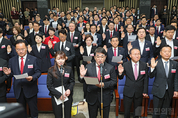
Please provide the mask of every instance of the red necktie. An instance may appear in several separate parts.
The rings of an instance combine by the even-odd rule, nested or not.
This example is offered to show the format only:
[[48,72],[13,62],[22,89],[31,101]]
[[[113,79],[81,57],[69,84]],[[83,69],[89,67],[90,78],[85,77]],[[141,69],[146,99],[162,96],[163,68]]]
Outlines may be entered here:
[[20,69],[22,75],[23,73],[24,66],[23,57],[21,57],[21,58],[21,66]]
[[71,33],[71,44],[73,41],[73,33]]
[[[118,55],[116,53],[116,48],[114,48],[114,56]],[[117,70],[117,66],[115,66],[115,70]]]
[[112,37],[112,32],[111,30],[110,37],[111,39]]
[[100,80],[100,66],[96,66],[98,67],[98,77],[97,75],[99,82]]
[[117,33],[117,24],[115,29],[116,31]]
[[131,35],[129,32],[129,37]]
[[47,26],[45,26],[45,34],[47,34]]

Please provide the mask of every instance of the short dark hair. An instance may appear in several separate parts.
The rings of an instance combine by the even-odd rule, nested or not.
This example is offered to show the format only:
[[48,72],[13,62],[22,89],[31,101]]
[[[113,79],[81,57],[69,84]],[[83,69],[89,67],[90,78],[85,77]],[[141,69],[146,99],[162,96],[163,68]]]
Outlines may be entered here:
[[119,42],[119,38],[117,36],[113,36],[111,39],[111,42],[113,38],[117,38]]
[[111,23],[116,24],[112,21],[111,21],[107,24],[109,25]]
[[126,26],[127,29],[129,25],[131,25],[132,27],[133,28],[134,28],[133,25],[131,24],[129,24],[127,25]]
[[23,38],[21,39],[25,39],[24,35],[22,35],[21,33],[16,36],[18,37],[19,36]]
[[34,23],[30,21],[28,24],[32,23],[30,24],[34,25]]
[[157,19],[156,22],[158,21],[162,22],[161,19]]
[[37,33],[39,34],[36,34],[34,38],[36,38],[36,36],[40,36],[38,37],[42,38],[42,42],[43,40],[43,35],[41,33]]
[[90,28],[93,26],[97,27],[96,28],[98,27],[94,24],[92,24],[91,23]]
[[45,20],[49,21],[49,18],[45,17],[44,16],[43,21],[47,21]]
[[85,42],[86,40],[86,39],[90,37],[93,42],[93,36],[89,34],[88,33],[85,37]]
[[142,17],[141,20],[144,19],[146,19],[146,17]]
[[160,51],[163,51],[161,50],[165,47],[167,47],[171,48],[172,51],[172,47],[168,45],[163,45],[165,46],[162,46]]
[[129,52],[130,55],[132,51],[132,50],[136,49],[140,51],[138,48],[131,48]]
[[154,26],[150,26],[148,30],[150,30],[150,28],[154,28],[155,30],[155,27]]
[[144,29],[144,30],[146,34],[146,29],[144,27],[140,27],[137,29],[137,33],[138,35],[138,31],[142,29]]
[[55,29],[52,27],[51,27],[48,29],[55,32]]
[[108,20],[107,19],[106,17],[103,17],[102,20],[104,19]]
[[15,42],[15,47],[17,44],[24,43],[26,47],[27,44],[25,40],[20,40],[22,39],[18,40]]
[[58,31],[58,34],[62,33],[63,34],[67,36],[66,30],[62,29]]
[[103,53],[106,57],[107,53],[104,48],[100,47],[99,47],[95,50],[94,54],[96,57],[96,53]]
[[167,27],[166,25],[165,32],[167,32],[169,30],[174,30],[175,31],[176,30],[174,26],[170,25],[168,25]]
[[36,21],[33,23],[36,24],[39,26],[39,23]]

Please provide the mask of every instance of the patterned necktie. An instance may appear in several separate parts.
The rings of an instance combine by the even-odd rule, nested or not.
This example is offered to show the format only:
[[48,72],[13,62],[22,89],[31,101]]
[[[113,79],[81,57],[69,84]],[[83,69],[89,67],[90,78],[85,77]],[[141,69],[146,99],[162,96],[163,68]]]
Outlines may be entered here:
[[136,81],[138,76],[137,68],[137,64],[135,64],[134,74],[135,78]]

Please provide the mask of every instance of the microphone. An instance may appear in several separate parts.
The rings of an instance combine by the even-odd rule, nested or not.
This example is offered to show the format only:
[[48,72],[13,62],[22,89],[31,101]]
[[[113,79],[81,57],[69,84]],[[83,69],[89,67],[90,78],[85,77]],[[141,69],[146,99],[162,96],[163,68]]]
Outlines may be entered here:
[[102,75],[103,68],[104,64],[102,62],[100,65],[100,72],[101,74],[99,75]]
[[60,72],[62,75],[63,71],[63,65],[61,65],[60,68]]

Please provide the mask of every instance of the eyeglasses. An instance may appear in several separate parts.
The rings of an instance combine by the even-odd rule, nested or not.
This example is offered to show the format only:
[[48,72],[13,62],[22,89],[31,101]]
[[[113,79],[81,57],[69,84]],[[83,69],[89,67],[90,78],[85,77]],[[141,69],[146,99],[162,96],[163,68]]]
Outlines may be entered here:
[[16,49],[16,51],[20,52],[21,51],[25,51],[25,48],[21,49]]

